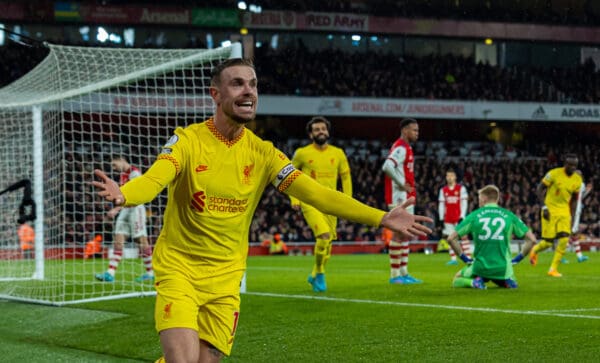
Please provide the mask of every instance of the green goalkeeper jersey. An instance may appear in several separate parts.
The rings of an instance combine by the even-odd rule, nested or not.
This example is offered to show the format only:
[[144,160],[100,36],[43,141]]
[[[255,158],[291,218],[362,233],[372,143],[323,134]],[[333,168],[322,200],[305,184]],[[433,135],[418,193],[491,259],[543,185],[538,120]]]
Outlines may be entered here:
[[513,269],[511,261],[511,255],[510,244],[512,235],[522,238],[529,229],[520,218],[510,211],[500,207],[496,204],[486,204],[486,205],[472,212],[457,226],[456,231],[460,237],[471,234],[474,245],[473,275],[482,277],[493,280],[496,279],[501,280],[513,277]]

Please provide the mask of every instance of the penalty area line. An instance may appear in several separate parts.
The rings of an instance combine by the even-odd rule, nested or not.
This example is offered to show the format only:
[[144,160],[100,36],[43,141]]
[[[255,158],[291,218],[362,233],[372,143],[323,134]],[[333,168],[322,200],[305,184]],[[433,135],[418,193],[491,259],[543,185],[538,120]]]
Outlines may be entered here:
[[520,315],[531,315],[570,318],[593,319],[600,320],[600,316],[571,314],[548,311],[518,310],[488,308],[464,306],[444,305],[436,304],[414,303],[391,301],[368,300],[362,299],[337,298],[322,296],[299,295],[262,292],[245,292],[244,294],[249,295],[282,298],[313,300],[341,302],[365,304],[371,304],[414,307],[425,308],[431,308],[451,310],[459,310],[483,312],[511,314]]

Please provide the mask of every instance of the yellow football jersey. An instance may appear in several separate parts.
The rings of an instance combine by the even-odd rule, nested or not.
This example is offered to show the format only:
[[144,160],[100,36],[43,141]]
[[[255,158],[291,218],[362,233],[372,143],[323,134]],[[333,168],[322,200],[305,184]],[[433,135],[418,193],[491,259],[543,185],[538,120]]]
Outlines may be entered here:
[[339,175],[342,179],[343,192],[348,195],[352,195],[352,191],[350,173],[350,168],[345,154],[342,149],[332,145],[329,145],[323,150],[317,148],[314,143],[297,149],[292,159],[292,163],[296,168],[317,181],[322,185],[335,190],[337,189],[337,180]]
[[[175,133],[163,148],[157,159],[169,159],[177,169],[177,175],[168,187],[168,200],[164,215],[164,224],[155,248],[153,261],[158,280],[166,278],[176,271],[192,278],[204,278],[245,270],[248,247],[248,230],[256,207],[266,186],[270,183],[284,190],[294,178],[292,174],[300,172],[293,168],[289,159],[269,142],[262,140],[246,128],[235,140],[229,141],[223,138],[215,128],[213,120],[209,119],[205,122],[194,124],[185,128],[177,128]],[[239,290],[239,286],[214,286],[218,290],[226,289]]]
[[571,216],[570,207],[570,201],[574,193],[578,193],[583,181],[581,176],[577,173],[573,173],[570,177],[566,173],[564,167],[561,167],[550,170],[542,179],[542,183],[548,187],[544,202],[553,216],[562,215]]

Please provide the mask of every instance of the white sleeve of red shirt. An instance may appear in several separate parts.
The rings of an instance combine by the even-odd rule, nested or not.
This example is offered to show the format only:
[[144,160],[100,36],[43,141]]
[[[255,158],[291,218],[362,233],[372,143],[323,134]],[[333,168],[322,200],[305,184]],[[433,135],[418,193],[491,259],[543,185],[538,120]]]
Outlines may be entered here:
[[463,185],[461,185],[460,198],[460,219],[465,218],[468,207],[468,193],[466,187]]
[[390,175],[391,179],[400,181],[402,186],[406,183],[406,177],[404,171],[404,163],[406,156],[406,149],[403,147],[395,147],[390,153],[384,164],[383,168],[386,173],[390,173],[395,175]]
[[445,188],[441,187],[439,191],[439,195],[438,199],[439,203],[438,208],[439,219],[443,221],[445,216],[445,200],[443,190]]

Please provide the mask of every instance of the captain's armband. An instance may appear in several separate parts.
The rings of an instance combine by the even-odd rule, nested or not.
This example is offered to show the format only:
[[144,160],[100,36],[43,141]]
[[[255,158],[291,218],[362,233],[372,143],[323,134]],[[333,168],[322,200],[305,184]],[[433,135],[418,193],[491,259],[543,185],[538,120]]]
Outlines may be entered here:
[[290,163],[289,163],[280,170],[275,178],[272,183],[278,190],[285,190],[290,183],[290,181],[285,180],[297,171],[297,169]]

